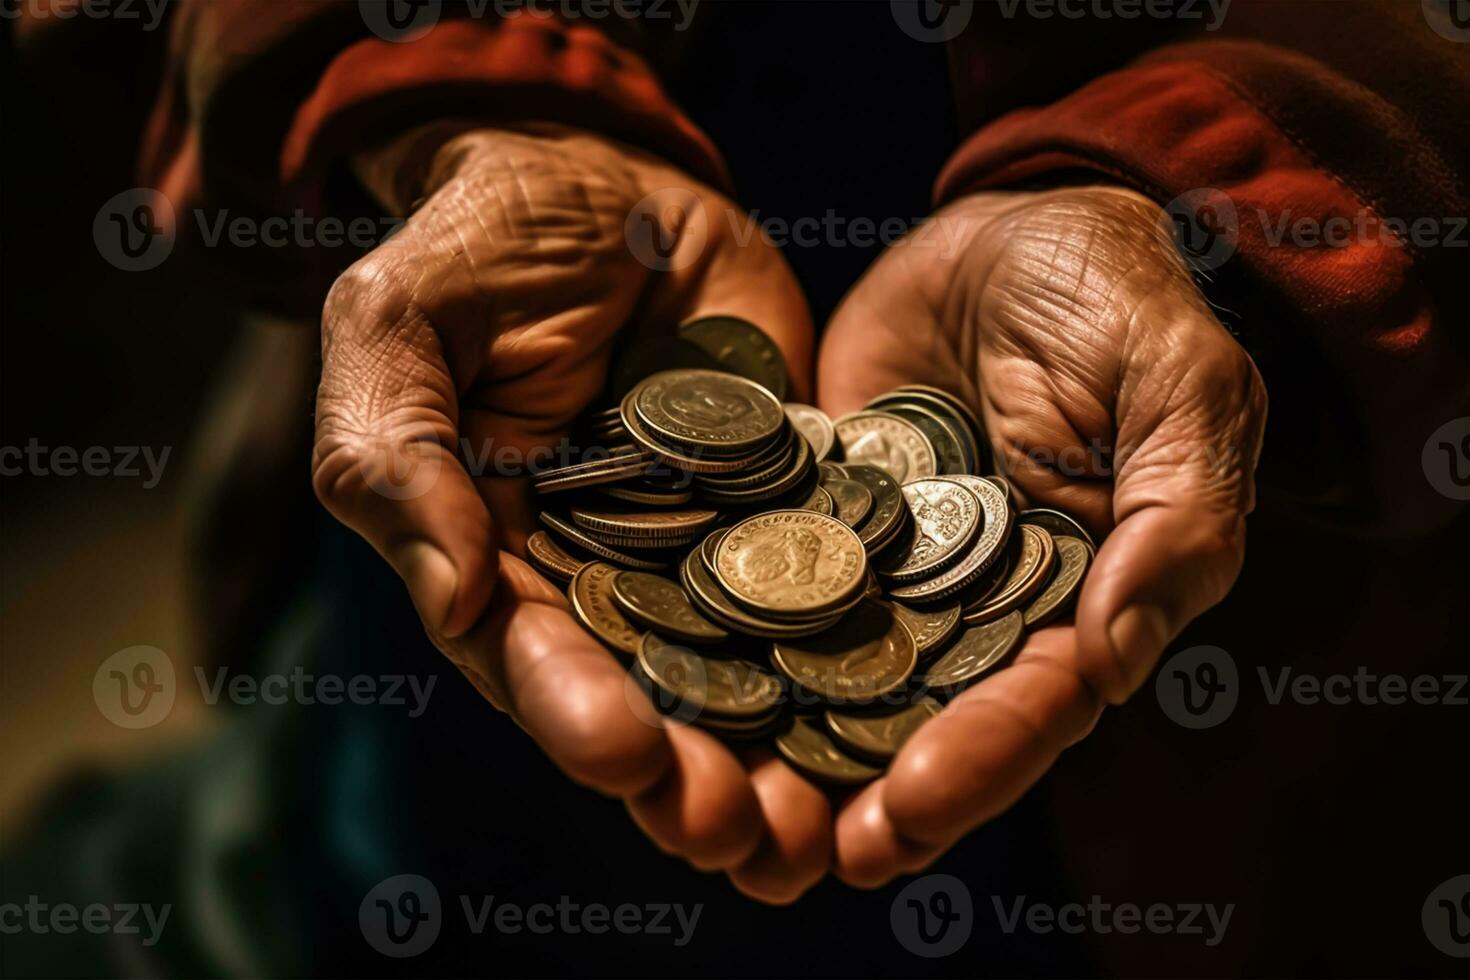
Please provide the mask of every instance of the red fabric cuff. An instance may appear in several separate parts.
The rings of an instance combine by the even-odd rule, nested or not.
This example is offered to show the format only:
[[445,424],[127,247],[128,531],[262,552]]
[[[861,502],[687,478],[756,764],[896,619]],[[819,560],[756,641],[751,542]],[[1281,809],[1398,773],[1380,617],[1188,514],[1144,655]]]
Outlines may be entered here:
[[345,153],[434,118],[462,115],[555,122],[591,129],[659,154],[705,182],[728,191],[729,175],[714,144],[667,98],[646,62],[591,27],[568,25],[546,17],[518,13],[499,20],[462,20],[442,22],[422,38],[404,44],[375,39],[359,40],[336,56],[296,115],[285,142],[281,162],[283,181],[296,185],[312,182]]

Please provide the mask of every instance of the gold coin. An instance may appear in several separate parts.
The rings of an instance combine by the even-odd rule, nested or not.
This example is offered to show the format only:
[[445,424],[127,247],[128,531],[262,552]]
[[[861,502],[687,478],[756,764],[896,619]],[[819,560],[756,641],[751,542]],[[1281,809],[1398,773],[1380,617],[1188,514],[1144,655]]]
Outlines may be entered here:
[[828,709],[823,717],[831,736],[843,749],[865,758],[887,761],[892,759],[919,728],[942,711],[942,706],[934,698],[924,697],[914,703],[895,710],[858,714]]
[[932,690],[942,690],[955,693],[995,666],[1018,647],[1024,634],[1023,614],[1017,610],[998,620],[979,626],[968,627],[951,648],[927,669],[923,682]]
[[1045,530],[1054,537],[1066,536],[1075,537],[1085,542],[1093,554],[1096,555],[1096,545],[1092,537],[1082,525],[1070,516],[1060,511],[1046,508],[1034,508],[1021,512],[1018,516],[1018,523],[1035,525]]
[[903,485],[902,491],[913,518],[914,536],[902,563],[891,569],[878,568],[879,574],[897,582],[911,582],[929,579],[954,563],[975,540],[981,529],[981,505],[975,494],[958,481],[943,477],[912,481]]
[[613,484],[596,487],[599,493],[618,500],[647,506],[676,507],[690,502],[693,497],[693,489],[666,490],[632,484]]
[[781,684],[774,675],[747,661],[703,657],[650,631],[642,636],[637,652],[639,666],[647,677],[663,691],[688,709],[701,714],[706,711],[733,719],[765,716],[779,706],[782,696]]
[[734,605],[719,587],[701,557],[702,548],[687,555],[680,566],[681,581],[700,612],[721,625],[737,633],[769,639],[797,637],[821,631],[835,624],[837,617],[806,622],[788,623],[775,622],[756,617]]
[[630,393],[622,402],[621,410],[624,414],[624,424],[635,443],[651,455],[654,460],[691,473],[704,475],[732,473],[745,467],[750,460],[746,457],[728,457],[706,452],[698,448],[687,451],[681,448],[673,448],[662,443],[644,428],[633,406],[634,393]]
[[864,598],[831,629],[807,638],[775,641],[771,662],[785,677],[805,691],[830,703],[862,702],[875,700],[903,686],[912,674],[917,662],[917,648],[914,638],[904,623],[887,604]]
[[736,375],[710,370],[673,370],[657,373],[641,382],[632,394],[637,417],[654,436],[677,447],[694,447],[726,455],[746,454],[759,448],[779,432],[786,418],[781,404],[772,393],[760,385]]
[[822,487],[830,496],[835,505],[835,511],[830,512],[850,528],[858,528],[866,519],[874,507],[872,493],[861,483],[851,479],[844,478],[823,480]]
[[635,557],[608,546],[585,532],[574,524],[548,512],[542,512],[537,516],[541,522],[572,543],[599,557],[627,568],[646,571],[659,571],[668,567],[666,562]]
[[539,494],[548,494],[614,482],[641,475],[656,465],[655,457],[641,450],[631,453],[624,453],[602,460],[544,471],[533,478],[532,488]]
[[692,538],[705,530],[719,518],[718,511],[703,509],[648,511],[624,511],[596,510],[573,506],[569,512],[574,522],[586,530],[623,537],[656,539],[677,538]]
[[894,601],[891,606],[895,615],[907,626],[915,641],[918,657],[922,660],[939,651],[953,637],[961,623],[961,608],[958,603],[929,609],[915,609]]
[[600,562],[590,562],[577,571],[568,588],[567,593],[576,617],[587,630],[612,649],[631,655],[637,655],[642,634],[620,612],[613,601],[611,591],[612,580],[620,571],[611,565]]
[[880,550],[901,531],[910,513],[898,483],[884,470],[875,466],[860,464],[846,464],[842,468],[849,478],[864,485],[873,497],[873,506],[868,518],[855,529],[865,548],[871,554]]
[[612,598],[622,612],[630,619],[649,629],[653,629],[677,639],[695,643],[717,643],[730,640],[729,633],[709,621],[695,610],[687,594],[679,585],[664,578],[646,573],[624,571],[612,579]]
[[845,460],[852,463],[875,465],[885,470],[900,484],[937,475],[935,451],[922,431],[910,421],[884,412],[864,411],[844,416],[834,422],[834,430],[843,449]]
[[1024,610],[1025,625],[1032,629],[1040,628],[1067,611],[1076,599],[1091,560],[1091,550],[1086,542],[1078,538],[1067,536],[1054,537],[1057,554],[1056,566],[1043,591]]
[[768,715],[749,719],[728,719],[707,713],[701,714],[693,719],[693,723],[723,739],[744,742],[764,739],[784,729],[787,722],[781,711],[775,710]]
[[719,543],[714,560],[716,578],[721,588],[738,603],[761,614],[813,618],[842,608],[861,592],[866,581],[867,564],[864,548],[854,532],[833,517],[802,510],[777,510],[745,519],[731,528]]
[[758,383],[771,392],[779,400],[784,398],[788,387],[788,370],[782,353],[771,337],[754,324],[737,317],[721,315],[704,317],[679,325],[678,338],[701,348],[726,369]]
[[815,719],[799,717],[793,719],[790,728],[775,738],[776,749],[786,761],[799,771],[820,781],[844,785],[857,785],[868,782],[882,775],[882,770],[853,758],[840,750]]
[[783,406],[788,419],[797,432],[811,445],[816,459],[820,461],[829,458],[835,445],[835,434],[832,421],[823,411],[812,406],[788,402]]
[[811,494],[801,503],[797,509],[806,510],[829,516],[833,515],[836,507],[833,497],[823,486],[817,484],[813,486]]
[[964,484],[979,501],[984,515],[980,533],[968,553],[955,564],[929,579],[892,588],[889,593],[893,598],[926,601],[936,601],[958,593],[970,586],[1002,555],[1011,532],[1013,515],[1000,489],[981,478],[961,475],[947,478]]
[[1051,536],[1038,526],[1021,525],[1017,528],[1019,548],[1010,575],[997,592],[980,602],[964,608],[964,620],[967,625],[977,625],[998,618],[1023,605],[1040,591],[1047,581],[1055,561],[1056,549]]
[[569,583],[578,570],[588,562],[574,556],[559,545],[544,531],[538,530],[529,536],[526,543],[527,556],[531,564],[544,574],[564,584]]

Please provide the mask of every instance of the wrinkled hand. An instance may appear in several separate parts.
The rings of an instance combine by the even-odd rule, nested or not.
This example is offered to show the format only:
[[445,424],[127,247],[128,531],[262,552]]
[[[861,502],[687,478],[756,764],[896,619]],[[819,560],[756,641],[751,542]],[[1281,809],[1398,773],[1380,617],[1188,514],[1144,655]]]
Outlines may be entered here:
[[1104,705],[1121,703],[1146,679],[1164,647],[1194,617],[1223,598],[1239,573],[1266,410],[1266,392],[1251,360],[1211,313],[1149,200],[1122,188],[1088,187],[1047,192],[973,195],[943,210],[933,226],[888,249],[843,302],[824,337],[818,365],[819,401],[834,417],[901,383],[928,383],[959,394],[980,410],[1001,472],[1008,474],[1029,505],[1057,506],[1107,535],[1080,596],[1074,625],[1048,628],[1031,635],[1014,663],[963,693],[907,744],[884,776],[843,807],[836,828],[836,872],[850,883],[872,886],[926,865],[969,831],[1007,808],[1073,743],[1088,733]]
[[[562,594],[517,557],[535,521],[525,478],[475,472],[466,459],[515,461],[556,442],[602,388],[616,337],[632,329],[665,330],[696,316],[731,313],[761,325],[780,346],[791,370],[794,398],[808,398],[812,326],[801,294],[784,260],[759,239],[738,247],[728,199],[654,158],[591,134],[547,127],[457,131],[430,127],[358,161],[359,176],[391,212],[402,215],[421,200],[401,230],[343,274],[327,297],[322,324],[323,365],[313,466],[316,492],[332,513],[367,539],[402,577],[432,640],[492,703],[510,714],[571,778],[620,798],[655,843],[705,869],[727,870],[739,886],[769,901],[788,901],[822,876],[830,864],[832,818],[825,796],[770,756],[738,757],[710,735],[635,712],[622,665],[574,621]],[[630,213],[659,220],[665,248],[641,261],[624,234]],[[683,189],[638,209],[649,193]]]

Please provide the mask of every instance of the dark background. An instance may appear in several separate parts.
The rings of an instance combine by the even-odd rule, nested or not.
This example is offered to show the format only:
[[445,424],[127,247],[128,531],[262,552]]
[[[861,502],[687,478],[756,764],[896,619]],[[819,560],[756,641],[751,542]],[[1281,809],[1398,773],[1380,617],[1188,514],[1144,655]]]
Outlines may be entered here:
[[[895,943],[887,918],[898,884],[868,895],[827,881],[792,910],[767,909],[655,852],[616,805],[570,786],[426,644],[399,585],[367,548],[323,519],[308,492],[304,451],[293,465],[262,463],[239,480],[217,453],[222,433],[237,430],[241,363],[280,358],[269,410],[308,426],[314,339],[308,325],[251,323],[221,300],[212,269],[182,250],[152,275],[122,274],[100,259],[90,233],[100,203],[127,187],[157,64],[116,64],[100,34],[96,56],[68,66],[89,81],[90,105],[58,104],[5,46],[0,191],[0,444],[173,446],[165,482],[146,492],[134,480],[13,477],[0,482],[0,698],[5,898],[37,892],[81,903],[101,893],[235,914],[256,954],[304,955],[304,971],[336,975],[1072,976],[1112,970],[1163,975],[1464,975],[1423,940],[1418,907],[1434,884],[1470,868],[1464,713],[1247,706],[1230,726],[1192,738],[1166,722],[1148,696],[1119,713],[1016,808],[960,845],[935,869],[960,876],[976,898],[976,932],[962,953],[944,960],[918,960]],[[782,3],[711,18],[672,90],[727,155],[742,203],[770,217],[919,218],[929,210],[930,182],[957,142],[941,46],[914,43],[895,31],[886,3],[846,3],[836,21],[826,5]],[[1230,606],[1200,621],[1179,643],[1228,641],[1245,669],[1288,660],[1327,673],[1353,648],[1355,607],[1401,617],[1405,659],[1425,668],[1464,670],[1470,562],[1451,575],[1425,575],[1422,543],[1361,542],[1302,527],[1267,503],[1252,525],[1252,557]],[[280,662],[290,631],[331,639],[319,671],[408,671],[440,678],[430,712],[414,723],[340,710],[256,715],[183,703],[159,729],[126,734],[102,721],[90,699],[91,672],[109,652],[140,642],[165,647],[179,664]],[[1228,953],[1137,938],[1120,958],[1063,935],[1001,934],[989,906],[991,894],[1057,904],[1104,876],[1112,901],[1241,902]],[[454,897],[461,893],[518,902],[704,902],[695,942],[677,950],[663,937],[467,936]],[[430,874],[446,901],[446,931],[428,956],[403,962],[381,959],[360,940],[356,902],[373,880],[404,869]],[[2,937],[4,973],[94,976],[96,961],[127,962],[79,937]],[[849,248],[786,250],[821,323],[877,250]],[[260,483],[286,486],[252,558],[211,536],[222,515],[268,505],[246,490]],[[195,938],[172,931],[161,962],[143,961],[142,972],[200,973],[206,961]],[[249,830],[202,849],[193,830],[204,801],[216,799]],[[191,883],[202,860],[230,884],[225,895],[201,895]],[[1300,590],[1283,595],[1259,569],[1300,566]],[[1146,861],[1125,843],[1138,825],[1158,838]],[[1440,547],[1464,556],[1464,520],[1440,533]],[[271,580],[263,589],[230,577],[240,567]]]

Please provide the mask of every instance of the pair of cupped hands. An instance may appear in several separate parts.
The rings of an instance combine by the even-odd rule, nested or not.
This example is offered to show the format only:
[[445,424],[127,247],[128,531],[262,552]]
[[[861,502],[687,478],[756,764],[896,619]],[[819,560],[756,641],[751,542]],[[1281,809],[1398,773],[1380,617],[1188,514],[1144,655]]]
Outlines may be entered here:
[[[654,844],[767,903],[790,903],[830,872],[851,885],[870,888],[929,865],[966,834],[1005,810],[1113,705],[1139,689],[1167,645],[1191,619],[1224,597],[1239,572],[1266,407],[1265,389],[1249,357],[1215,318],[1148,198],[1114,185],[969,195],[943,208],[930,226],[887,248],[845,297],[814,352],[814,327],[800,287],[779,251],[746,227],[734,202],[657,157],[587,131],[548,126],[485,127],[447,123],[425,127],[354,160],[359,180],[404,226],[340,277],[325,302],[313,472],[317,494],[332,513],[367,539],[402,577],[432,641],[573,780],[621,800]],[[1013,661],[957,697],[904,747],[882,779],[843,795],[812,784],[765,748],[736,749],[699,730],[638,709],[621,662],[575,622],[563,593],[522,560],[537,508],[526,480],[469,462],[462,447],[510,462],[557,443],[603,388],[614,353],[627,343],[715,313],[755,322],[781,347],[791,374],[791,400],[813,401],[835,417],[904,382],[934,385],[963,397],[983,420],[998,464],[1028,506],[1054,506],[1080,517],[1103,541],[1070,624],[1033,632]],[[673,188],[691,205],[656,215],[669,250],[659,271],[639,259],[624,228],[642,200]],[[420,476],[401,479],[406,459]]]

